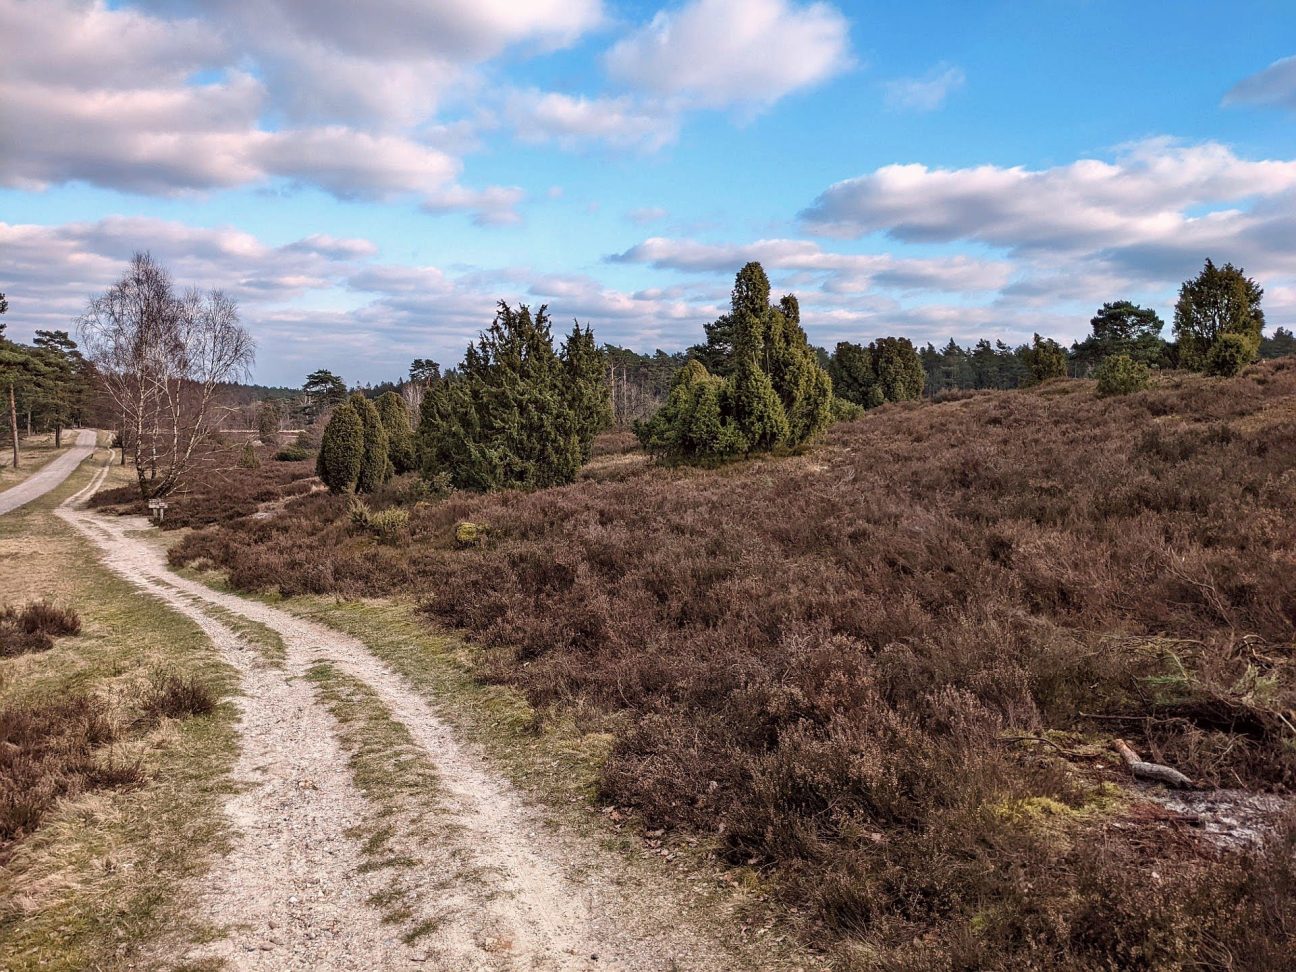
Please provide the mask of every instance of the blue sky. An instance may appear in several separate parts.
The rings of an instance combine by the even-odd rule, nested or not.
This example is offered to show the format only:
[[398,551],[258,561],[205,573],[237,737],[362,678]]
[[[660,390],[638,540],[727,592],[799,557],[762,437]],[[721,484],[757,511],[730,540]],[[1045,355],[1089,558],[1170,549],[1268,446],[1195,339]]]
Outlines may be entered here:
[[726,301],[734,272],[748,259],[762,259],[776,288],[799,293],[811,339],[823,344],[897,334],[924,341],[1081,337],[1096,306],[1121,297],[1152,304],[1168,319],[1176,287],[1208,257],[1240,263],[1265,286],[1270,326],[1296,322],[1296,5],[1276,0],[1232,3],[1085,0],[835,3],[788,0],[692,0],[664,5],[603,0],[442,0],[421,4],[388,0],[140,0],[0,0],[0,32],[10,50],[0,76],[0,288],[10,297],[9,331],[21,340],[38,327],[69,327],[89,296],[108,286],[135,250],[149,249],[171,267],[178,283],[234,293],[259,345],[257,379],[297,385],[307,371],[327,366],[355,383],[399,376],[414,356],[454,363],[499,298],[549,304],[556,321],[587,320],[601,339],[646,350],[687,347]]

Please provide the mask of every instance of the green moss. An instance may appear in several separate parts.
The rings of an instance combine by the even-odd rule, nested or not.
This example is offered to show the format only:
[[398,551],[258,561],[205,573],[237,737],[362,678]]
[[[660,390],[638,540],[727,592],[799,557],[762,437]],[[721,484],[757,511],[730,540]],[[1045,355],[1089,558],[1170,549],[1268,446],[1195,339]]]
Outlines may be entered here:
[[476,546],[480,544],[486,533],[486,528],[481,525],[467,521],[463,521],[456,524],[454,531],[454,538],[457,545],[463,547]]

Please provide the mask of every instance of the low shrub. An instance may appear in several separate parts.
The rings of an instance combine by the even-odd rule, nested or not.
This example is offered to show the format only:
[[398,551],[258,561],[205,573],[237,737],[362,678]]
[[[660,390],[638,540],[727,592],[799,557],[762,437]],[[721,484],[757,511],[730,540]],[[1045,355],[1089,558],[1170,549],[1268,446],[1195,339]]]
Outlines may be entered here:
[[834,396],[831,401],[831,419],[832,423],[856,420],[866,414],[866,407],[838,396]]
[[1093,374],[1097,380],[1097,391],[1100,396],[1112,396],[1130,394],[1145,389],[1150,382],[1151,372],[1147,365],[1136,361],[1123,353],[1109,356],[1103,360]]
[[156,724],[161,718],[179,719],[208,715],[215,710],[216,698],[207,684],[196,676],[185,677],[175,673],[165,673],[154,676],[141,702],[140,722],[146,725]]
[[1234,333],[1224,333],[1218,337],[1209,350],[1206,359],[1206,374],[1217,377],[1232,377],[1240,373],[1256,356],[1255,346],[1245,335]]
[[396,506],[376,511],[372,510],[363,500],[353,497],[349,506],[349,518],[353,525],[370,533],[384,542],[394,542],[406,527],[409,519],[409,512]]
[[117,738],[119,729],[102,700],[85,694],[75,694],[53,702],[0,707],[0,859],[8,845],[37,829],[45,815],[60,800],[92,790],[130,786],[142,781],[140,766],[101,755],[101,751]]
[[29,603],[20,609],[9,606],[0,609],[0,658],[51,649],[54,638],[79,634],[81,630],[81,622],[76,612],[69,608],[58,607],[47,601]]
[[280,449],[273,454],[273,460],[280,462],[298,462],[307,460],[313,458],[314,453],[310,450],[296,445],[292,445]]

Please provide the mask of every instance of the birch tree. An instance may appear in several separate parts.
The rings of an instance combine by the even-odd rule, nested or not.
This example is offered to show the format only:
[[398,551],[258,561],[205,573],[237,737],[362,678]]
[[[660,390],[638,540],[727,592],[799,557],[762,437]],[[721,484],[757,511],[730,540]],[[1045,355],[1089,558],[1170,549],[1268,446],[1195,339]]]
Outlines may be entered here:
[[177,293],[167,270],[146,253],[136,253],[126,274],[105,293],[93,299],[78,324],[88,358],[94,365],[119,418],[121,445],[132,454],[142,498],[161,497],[175,491],[196,459],[207,457],[222,417],[217,398],[221,385],[246,378],[254,359],[254,341],[241,324],[236,303],[220,291]]

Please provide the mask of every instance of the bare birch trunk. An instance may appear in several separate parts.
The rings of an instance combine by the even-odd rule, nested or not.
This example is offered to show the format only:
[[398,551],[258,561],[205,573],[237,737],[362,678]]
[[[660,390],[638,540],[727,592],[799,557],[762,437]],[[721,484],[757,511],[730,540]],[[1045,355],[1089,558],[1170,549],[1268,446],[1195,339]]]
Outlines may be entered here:
[[13,468],[18,469],[20,463],[19,440],[16,406],[16,400],[14,386],[11,382],[9,389],[9,400],[12,438]]

